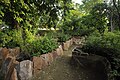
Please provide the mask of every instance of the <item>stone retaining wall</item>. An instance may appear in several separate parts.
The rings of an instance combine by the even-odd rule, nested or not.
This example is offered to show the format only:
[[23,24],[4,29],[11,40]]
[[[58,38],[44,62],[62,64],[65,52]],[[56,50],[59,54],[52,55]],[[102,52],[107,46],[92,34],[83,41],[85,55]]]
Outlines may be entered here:
[[99,73],[103,73],[101,74],[104,78],[104,80],[109,80],[109,76],[111,68],[110,62],[104,57],[98,55],[92,54],[91,55],[87,53],[84,53],[81,49],[80,51],[80,47],[77,47],[73,49],[72,52],[72,59],[76,66],[76,63],[79,67],[80,66],[84,68],[88,68],[92,69],[97,72]]
[[59,47],[55,50],[46,54],[41,55],[37,57],[35,56],[31,59],[33,60],[25,60],[20,62],[16,61],[16,57],[19,56],[20,52],[20,48],[16,47],[18,48],[10,49],[4,48],[0,48],[0,70],[1,76],[2,76],[4,80],[28,80],[32,78],[34,74],[35,75],[37,74],[41,71],[40,70],[48,66],[58,57],[63,55],[63,53],[64,55],[63,50],[68,50],[71,45],[73,45],[73,43],[77,44],[80,40],[81,39],[72,38],[71,39],[65,42],[61,45],[59,45]]

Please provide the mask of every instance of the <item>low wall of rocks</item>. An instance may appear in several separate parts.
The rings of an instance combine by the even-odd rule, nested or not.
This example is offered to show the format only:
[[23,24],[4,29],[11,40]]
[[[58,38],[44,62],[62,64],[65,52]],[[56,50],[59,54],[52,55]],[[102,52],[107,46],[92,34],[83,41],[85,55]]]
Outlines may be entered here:
[[18,62],[16,59],[16,57],[20,55],[20,48],[18,47],[13,49],[1,48],[0,49],[0,71],[1,75],[0,77],[4,79],[5,80],[28,80],[32,78],[34,76],[32,75],[37,75],[40,71],[51,64],[54,60],[60,56],[61,56],[65,53],[63,53],[64,50],[68,50],[70,46],[74,44],[78,44],[80,41],[80,39],[76,38],[72,37],[74,38],[72,38],[69,40],[63,43],[61,44],[63,45],[59,45],[57,49],[53,51],[46,54],[41,55],[36,57],[37,56],[32,57],[32,60],[25,60]]
[[17,48],[11,49],[4,48],[0,48],[0,74],[1,72],[0,77],[3,78],[5,80],[15,80],[17,79],[13,79],[16,78],[17,75],[16,70],[15,68],[18,63],[16,60],[16,58],[20,53],[20,49],[18,46]]

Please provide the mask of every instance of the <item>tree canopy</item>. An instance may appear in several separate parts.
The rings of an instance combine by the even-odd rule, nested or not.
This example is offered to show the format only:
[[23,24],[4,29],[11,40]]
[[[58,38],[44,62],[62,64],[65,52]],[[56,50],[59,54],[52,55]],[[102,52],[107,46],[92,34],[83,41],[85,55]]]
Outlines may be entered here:
[[69,5],[71,2],[71,0],[26,0],[28,1],[24,0],[2,0],[4,1],[0,1],[0,23],[1,25],[4,21],[6,23],[4,24],[10,25],[8,26],[12,29],[20,27],[27,25],[27,27],[33,27],[33,24],[35,28],[35,26],[44,27],[55,27],[57,23],[57,21],[60,19],[58,18],[61,14],[63,18],[66,13],[66,11],[69,11]]

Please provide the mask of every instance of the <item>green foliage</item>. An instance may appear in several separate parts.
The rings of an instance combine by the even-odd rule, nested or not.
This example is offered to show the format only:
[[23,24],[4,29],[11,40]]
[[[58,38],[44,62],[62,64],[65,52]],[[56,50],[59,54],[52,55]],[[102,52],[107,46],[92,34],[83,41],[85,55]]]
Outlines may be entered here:
[[113,48],[118,49],[120,48],[120,39],[119,41],[120,37],[120,32],[114,32],[116,33],[110,32],[106,33],[105,32],[103,39],[107,42],[105,43],[109,45],[106,46]]
[[[89,45],[87,46],[91,45],[98,46],[99,45],[102,38],[101,37],[100,33],[96,32],[95,32],[89,36],[88,37],[86,41],[86,45]],[[98,43],[99,43],[99,44],[98,45]]]
[[94,32],[96,30],[92,29],[81,29],[79,33],[80,36],[88,36]]
[[0,45],[2,47],[10,47],[8,48],[21,47],[23,44],[22,31],[22,29],[18,29],[20,30],[5,30],[0,32],[0,38],[1,36],[0,41],[1,42]]
[[41,36],[37,36],[27,29],[26,28],[24,32],[23,29],[18,29],[20,30],[9,30],[1,31],[0,34],[0,40],[1,44],[0,42],[0,47],[7,47],[9,48],[20,47],[21,51],[21,53],[30,54],[32,56],[37,56],[41,54],[44,54],[50,52],[58,47],[57,42],[57,40],[55,40],[55,36],[53,36],[53,33],[49,33],[45,35],[40,37]]
[[42,38],[41,43],[41,44],[45,44],[43,45],[41,45],[42,51],[41,49],[42,52],[40,53],[44,54],[52,51],[53,50],[57,48],[57,44],[55,40],[45,36],[45,37]]
[[18,29],[20,30],[13,30],[8,33],[10,37],[11,36],[12,37],[11,42],[10,40],[7,44],[6,42],[6,47],[12,48],[16,47],[20,47],[23,46],[23,42],[22,33],[22,29]]
[[69,35],[64,33],[60,33],[56,36],[58,36],[58,42],[64,42],[70,39],[72,37]]
[[27,29],[25,31],[25,35],[26,39],[25,37],[25,43],[30,43],[35,40],[35,36],[32,32]]
[[59,24],[60,29],[64,31],[65,32],[72,30],[79,30],[80,28],[80,19],[81,15],[82,15],[80,11],[76,9],[77,10],[70,10],[69,13],[65,13],[67,14],[64,18],[66,19],[63,21],[61,21],[60,26]]
[[81,32],[80,30],[71,30],[67,31],[67,35],[68,34],[72,36],[80,36]]
[[[69,4],[71,4],[71,0],[26,0],[28,1],[24,0],[1,0],[0,3],[0,25],[3,22],[8,25],[10,29],[17,29],[19,27],[23,27],[27,28],[26,27],[31,29],[32,28],[36,27],[49,28],[53,27],[55,28],[58,21],[59,21],[59,17],[58,16],[62,15],[61,17],[65,16],[65,13],[68,12],[70,7]],[[28,26],[25,26],[26,25]]]
[[30,49],[27,51],[31,51],[29,53],[33,56],[37,56],[41,54],[44,54],[50,52],[58,47],[57,42],[52,38],[45,36],[40,38],[39,38],[33,41],[30,45],[28,49]]
[[7,34],[9,32],[5,33],[0,31],[0,47],[5,47],[7,43],[11,41],[12,37]]
[[116,76],[119,77],[120,75],[117,70],[112,70],[114,71],[111,71],[109,75],[111,78],[109,79],[113,80],[117,80],[119,79],[115,78]]
[[105,35],[101,36],[101,34],[96,31],[97,32],[95,32],[88,37],[86,43],[87,45],[91,45],[104,47],[111,48],[119,49],[120,47],[120,39],[119,41],[120,37],[120,33],[118,32],[113,32],[115,33],[111,32],[107,32],[103,34]]
[[72,36],[87,36],[94,32],[94,29],[79,29],[77,30],[71,30],[67,31],[67,35],[68,34]]
[[83,25],[89,27],[87,28],[93,27],[98,30],[101,34],[103,34],[107,26],[107,4],[103,3],[98,3],[100,4],[96,4],[92,9],[89,14],[90,15],[83,16],[81,22]]
[[104,1],[102,0],[82,0],[82,4],[83,3],[80,7],[85,14],[89,14],[89,13],[96,4],[101,3]]

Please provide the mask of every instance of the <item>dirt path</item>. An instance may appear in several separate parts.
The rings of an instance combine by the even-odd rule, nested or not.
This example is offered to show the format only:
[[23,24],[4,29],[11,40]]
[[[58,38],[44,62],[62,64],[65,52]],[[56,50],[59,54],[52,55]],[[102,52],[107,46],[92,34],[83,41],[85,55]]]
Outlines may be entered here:
[[72,46],[68,51],[64,51],[64,55],[61,57],[55,60],[50,66],[46,68],[42,71],[40,73],[37,77],[32,80],[105,80],[100,73],[98,73],[94,71],[88,67],[88,69],[80,67],[81,66],[76,66],[71,63],[71,61],[72,49],[76,46]]

